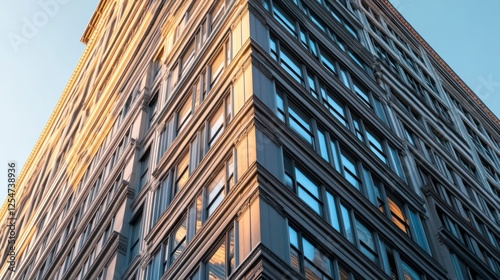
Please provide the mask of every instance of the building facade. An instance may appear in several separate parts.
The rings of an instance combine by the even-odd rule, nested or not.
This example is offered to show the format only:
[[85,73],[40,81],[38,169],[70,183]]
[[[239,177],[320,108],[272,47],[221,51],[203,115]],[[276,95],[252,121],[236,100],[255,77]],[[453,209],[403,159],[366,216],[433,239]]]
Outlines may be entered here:
[[[162,1],[101,0],[81,40],[87,47],[18,179],[16,193],[16,272],[9,271],[7,248],[2,251],[1,279],[328,279],[343,280],[366,279],[500,279],[500,122],[387,0],[266,0]],[[10,222],[7,201],[1,213],[4,226]],[[0,238],[7,245],[8,231],[3,229]]]

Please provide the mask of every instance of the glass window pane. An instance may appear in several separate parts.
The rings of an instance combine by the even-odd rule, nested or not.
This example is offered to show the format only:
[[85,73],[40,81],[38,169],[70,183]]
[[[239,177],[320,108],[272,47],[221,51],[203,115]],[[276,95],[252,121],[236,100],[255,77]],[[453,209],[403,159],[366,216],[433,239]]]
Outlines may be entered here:
[[296,26],[295,20],[289,15],[285,13],[283,9],[275,3],[274,2],[273,9],[273,15],[276,20],[288,31],[295,37],[297,37]]
[[212,146],[213,142],[215,142],[222,133],[224,124],[224,108],[221,106],[217,112],[215,114],[210,121],[209,134],[209,146]]
[[320,209],[320,205],[318,201],[312,196],[308,193],[310,192],[306,192],[303,187],[299,185],[298,190],[298,195],[307,205],[313,209],[316,213],[321,214]]
[[173,263],[180,255],[186,246],[186,233],[187,235],[186,219],[184,219],[184,220],[174,232],[172,238],[173,236],[173,242],[172,246],[171,259],[170,263]]
[[401,264],[405,280],[420,280],[421,278],[420,276],[416,271],[403,261],[402,260]]
[[377,139],[374,135],[367,131],[366,132],[367,138],[369,143],[369,147],[372,152],[383,162],[387,164],[387,157],[385,153],[382,145],[381,140]]
[[340,231],[340,226],[337,211],[335,200],[334,196],[328,192],[327,193],[327,199],[328,207],[330,218],[330,222],[334,229],[335,228],[339,233]]
[[304,257],[306,258],[318,268],[324,273],[330,274],[330,263],[329,259],[310,243],[307,239],[303,238],[302,241],[303,241],[303,245]]
[[353,243],[354,241],[352,229],[351,224],[351,220],[349,210],[343,205],[341,205],[342,221],[346,236],[349,241]]
[[387,197],[387,201],[391,217],[392,222],[400,229],[407,234],[409,234],[408,225],[408,223],[405,215],[404,212],[403,206],[397,200],[393,199],[388,195]]
[[281,92],[279,91],[277,91],[275,95],[276,99],[277,107],[277,114],[278,118],[284,122],[285,120],[285,110],[283,96]]
[[224,173],[225,175],[225,170],[223,170],[219,172],[219,173],[212,183],[211,183],[207,189],[207,205],[208,209],[207,213],[209,217],[220,203],[224,197],[225,192],[224,188],[225,178]]
[[289,227],[289,234],[290,244],[297,248],[299,248],[298,239],[298,237],[297,233],[293,228]]
[[319,142],[320,153],[323,158],[328,162],[330,162],[328,151],[327,144],[326,136],[322,128],[318,128],[318,131],[317,131],[319,138],[318,140]]
[[309,191],[315,198],[319,199],[319,191],[318,186],[317,186],[305,175],[298,169],[296,167],[295,172],[296,170],[296,179],[298,183],[299,184]]
[[225,254],[226,250],[226,245],[224,241],[211,258],[207,264],[207,268],[208,278],[209,280],[213,280],[226,279],[225,276],[226,258]]
[[220,76],[224,67],[224,59],[225,55],[223,49],[221,49],[217,55],[216,53],[216,57],[214,61],[212,62],[210,70],[211,70],[211,86],[213,86],[218,80],[218,79]]
[[311,125],[311,119],[292,103],[289,106],[289,121],[290,127],[298,133],[306,140],[311,144],[313,144],[313,139]]
[[302,71],[300,63],[299,63],[286,51],[282,49],[280,54],[281,62],[281,66],[298,82],[302,84]]
[[361,184],[357,175],[357,169],[354,163],[349,159],[346,156],[342,155],[342,161],[344,172],[344,176],[356,189],[360,190]]
[[375,244],[373,233],[367,228],[357,220],[356,221],[356,231],[360,244],[360,250],[369,258],[373,261],[376,262],[377,260]]
[[321,53],[320,58],[321,63],[330,71],[333,73],[336,73],[336,69],[334,60],[332,59],[327,55],[326,55],[324,51],[322,49]]
[[418,214],[412,210],[411,209],[409,210],[410,216],[411,225],[415,233],[415,238],[417,242],[420,246],[421,247],[429,253],[430,253],[430,250],[425,232],[422,222]]

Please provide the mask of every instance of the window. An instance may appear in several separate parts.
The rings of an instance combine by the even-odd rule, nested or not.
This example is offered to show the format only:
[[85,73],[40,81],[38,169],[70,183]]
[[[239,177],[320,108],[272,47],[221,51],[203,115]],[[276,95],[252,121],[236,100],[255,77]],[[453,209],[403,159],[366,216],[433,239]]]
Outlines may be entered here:
[[212,182],[207,188],[206,193],[207,208],[206,212],[208,217],[210,216],[221,202],[225,195],[225,170],[221,170]]
[[189,10],[185,12],[176,28],[175,33],[175,39],[179,38],[187,25],[187,21],[188,22],[190,17],[190,13]]
[[208,279],[214,280],[219,279],[226,279],[234,270],[236,266],[235,253],[235,236],[234,229],[232,229],[226,234],[225,234],[224,238],[206,264],[206,270]]
[[153,207],[153,213],[151,226],[155,226],[154,225],[158,220],[161,215],[166,209],[169,203],[169,194],[171,182],[171,178],[169,173],[160,183],[158,187],[155,191],[153,197],[154,204]]
[[402,269],[404,278],[406,280],[420,280],[421,278],[419,274],[411,267],[406,263],[403,261],[402,260],[401,265]]
[[356,189],[361,190],[361,186],[362,184],[360,179],[358,175],[358,171],[357,162],[352,159],[351,157],[344,153],[341,154],[342,169],[342,173],[344,177],[350,184],[356,188]]
[[369,147],[373,154],[377,156],[381,161],[394,171],[401,179],[405,180],[404,172],[400,160],[398,151],[389,144],[386,140],[365,127],[364,120],[359,117],[355,115],[352,115],[353,131],[359,140]]
[[292,267],[308,279],[330,279],[332,276],[332,265],[331,260],[316,247],[292,227],[289,227],[290,255],[290,260]]
[[210,15],[211,20],[210,31],[213,32],[214,30],[219,24],[222,20],[225,7],[224,8],[225,2],[225,0],[218,0],[211,12]]
[[355,227],[356,231],[356,235],[358,240],[358,245],[361,252],[371,260],[376,263],[378,262],[378,255],[377,251],[373,232],[368,229],[363,223],[356,219],[356,223]]
[[381,140],[376,136],[368,131],[366,131],[367,138],[369,147],[372,152],[383,162],[387,165],[387,156],[384,151]]
[[276,20],[289,32],[295,37],[297,37],[297,28],[295,19],[292,18],[289,14],[285,12],[281,6],[277,5],[277,3],[273,3],[272,12],[273,15]]
[[131,233],[130,238],[131,242],[130,249],[130,260],[131,262],[134,258],[134,257],[138,255],[140,247],[140,241],[142,222],[142,213],[138,215],[138,217],[133,220],[130,225],[131,227]]
[[173,140],[173,123],[171,119],[170,121],[166,122],[164,128],[160,133],[159,137],[159,141],[158,156],[157,161],[159,161],[168,149],[170,146]]
[[187,245],[187,231],[186,218],[183,218],[181,222],[173,232],[171,236],[172,241],[170,255],[170,264],[172,264],[180,255]]
[[146,269],[146,279],[149,280],[159,280],[160,276],[161,276],[160,272],[161,260],[161,250],[160,250],[156,253],[155,253],[152,259],[149,263]]
[[188,98],[182,106],[181,110],[177,113],[177,134],[178,136],[191,118],[193,113],[192,106],[193,108],[193,103],[192,98]]
[[343,26],[355,39],[359,41],[358,33],[357,29],[342,16],[339,13],[333,6],[331,3],[325,1],[325,5],[327,9],[330,13],[333,18],[343,25]]
[[182,188],[183,188],[187,181],[189,177],[189,153],[186,153],[181,159],[177,166],[176,174],[175,187],[173,191],[173,197],[175,197]]
[[326,87],[322,84],[320,87],[321,95],[323,103],[323,104],[338,121],[343,125],[347,127],[348,127],[348,124],[345,109],[345,105],[339,101],[337,99],[330,90],[326,89]]
[[139,164],[140,168],[139,184],[137,190],[137,194],[149,181],[149,148],[143,155],[140,160]]
[[224,108],[222,105],[217,111],[212,118],[209,123],[209,134],[208,145],[210,148],[213,144],[219,137],[222,133],[224,128]]
[[163,55],[163,51],[161,51],[157,57],[152,61],[152,66],[151,66],[153,74],[153,82],[157,78],[160,72],[162,65],[161,58]]
[[170,75],[170,84],[169,89],[171,93],[176,86],[178,84],[180,72],[179,74],[179,64],[177,63],[172,67]]
[[148,120],[145,131],[147,132],[151,126],[154,119],[156,115],[157,111],[157,100],[158,93],[156,93],[154,97],[151,100],[148,105]]
[[411,209],[409,209],[410,218],[410,222],[413,235],[414,235],[414,239],[420,247],[424,249],[426,252],[431,253],[423,223],[422,218],[416,212]]
[[223,71],[225,62],[225,54],[224,49],[220,49],[216,55],[210,66],[211,80],[211,85],[210,83],[211,88],[214,86],[220,77]]
[[332,59],[323,48],[320,48],[320,61],[323,66],[328,70],[334,74],[337,72],[335,64],[336,64],[335,60]]
[[192,41],[185,47],[185,49],[184,53],[181,58],[182,73],[185,73],[187,69],[189,69],[193,62],[195,57],[195,43],[196,42]]
[[309,143],[314,146],[314,139],[312,127],[312,119],[308,116],[296,105],[288,100],[286,95],[279,89],[276,90],[277,113],[278,117],[283,121]]
[[281,42],[272,36],[270,38],[270,47],[271,57],[278,62],[281,67],[288,73],[298,82],[303,85],[303,80],[302,67],[298,60],[292,56],[290,52],[280,45]]
[[320,187],[315,183],[300,169],[295,165],[295,161],[285,155],[284,157],[285,177],[285,184],[293,191],[310,207],[317,213],[322,216],[322,205],[320,193]]
[[405,126],[404,125],[403,130],[405,137],[411,145],[418,148],[419,147],[415,144],[417,143],[416,140],[417,138],[411,130],[410,130]]
[[401,230],[406,234],[410,234],[408,221],[402,203],[401,203],[396,199],[392,197],[388,194],[387,197],[389,212],[392,222]]

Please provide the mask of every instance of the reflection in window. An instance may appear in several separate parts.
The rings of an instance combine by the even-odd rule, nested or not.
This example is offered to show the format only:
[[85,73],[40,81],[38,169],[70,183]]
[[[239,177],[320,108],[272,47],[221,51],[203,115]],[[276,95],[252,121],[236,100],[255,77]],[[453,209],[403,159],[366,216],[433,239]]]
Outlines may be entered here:
[[287,186],[291,188],[303,201],[317,213],[321,216],[321,211],[322,205],[319,186],[315,183],[297,167],[295,166],[295,162],[286,156],[285,157],[285,179]]
[[210,258],[206,264],[206,268],[207,274],[209,280],[219,280],[226,279],[234,270],[236,266],[235,251],[235,234],[234,229],[230,229],[217,249]]
[[172,247],[170,255],[170,263],[173,263],[180,255],[186,246],[187,244],[186,235],[187,233],[186,220],[184,217],[183,220],[179,226],[175,229],[172,235],[173,240],[172,245]]
[[290,256],[291,264],[297,271],[302,273],[308,279],[328,279],[332,276],[331,271],[332,267],[330,259],[311,243],[307,239],[303,237],[296,231],[293,228],[289,227],[290,251]]
[[275,38],[271,36],[270,39],[270,45],[271,57],[277,61],[284,70],[292,76],[295,80],[301,84],[303,84],[303,78],[302,67],[298,60],[292,56],[290,52],[281,46],[280,42]]
[[188,179],[189,175],[189,153],[186,153],[188,154],[184,155],[180,162],[178,163],[177,168],[177,174],[176,178],[174,191],[173,195],[175,198],[175,196],[184,186]]

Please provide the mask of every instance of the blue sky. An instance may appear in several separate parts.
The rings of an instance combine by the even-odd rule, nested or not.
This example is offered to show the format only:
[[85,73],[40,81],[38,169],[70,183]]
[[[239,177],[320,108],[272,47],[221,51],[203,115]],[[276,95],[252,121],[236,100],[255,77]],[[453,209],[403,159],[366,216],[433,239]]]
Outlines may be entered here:
[[[17,1],[1,1],[0,6],[0,82],[1,86],[0,95],[2,109],[0,113],[0,199],[7,195],[6,185],[7,162],[14,160],[20,165],[26,161],[80,57],[85,47],[79,40],[99,1],[95,0],[19,0]],[[500,56],[498,55],[500,19],[496,14],[500,9],[500,1],[496,0],[473,1],[469,0],[391,0],[399,10],[415,28],[471,88],[475,90],[496,115],[500,117]]]

